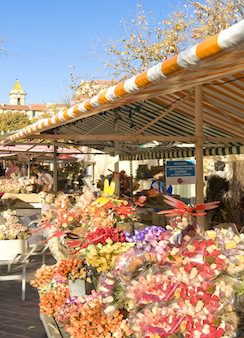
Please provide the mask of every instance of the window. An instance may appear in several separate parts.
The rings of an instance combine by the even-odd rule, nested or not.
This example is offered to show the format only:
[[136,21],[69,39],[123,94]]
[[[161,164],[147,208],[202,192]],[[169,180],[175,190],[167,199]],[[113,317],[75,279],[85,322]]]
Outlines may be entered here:
[[17,98],[17,105],[20,105],[21,104],[20,99],[21,98]]

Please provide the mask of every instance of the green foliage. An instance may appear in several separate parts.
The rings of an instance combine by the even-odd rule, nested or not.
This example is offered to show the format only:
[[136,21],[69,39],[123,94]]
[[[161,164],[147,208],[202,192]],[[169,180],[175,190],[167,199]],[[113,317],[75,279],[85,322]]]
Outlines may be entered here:
[[0,132],[9,132],[18,130],[30,124],[30,122],[27,116],[23,113],[19,112],[15,112],[7,111],[8,112],[1,113],[0,116]]

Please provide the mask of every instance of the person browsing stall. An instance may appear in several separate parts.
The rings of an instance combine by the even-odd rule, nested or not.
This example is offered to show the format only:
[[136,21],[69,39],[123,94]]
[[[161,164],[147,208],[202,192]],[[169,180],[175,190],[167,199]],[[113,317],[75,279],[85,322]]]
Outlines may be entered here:
[[42,168],[38,168],[38,179],[40,183],[43,188],[43,191],[47,192],[51,192],[53,188],[54,180],[52,176],[50,175],[48,171],[41,167]]

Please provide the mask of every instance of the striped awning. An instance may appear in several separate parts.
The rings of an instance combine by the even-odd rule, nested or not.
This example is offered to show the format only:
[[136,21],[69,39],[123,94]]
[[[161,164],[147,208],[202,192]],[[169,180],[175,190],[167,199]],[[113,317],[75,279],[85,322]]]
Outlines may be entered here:
[[[194,141],[195,131],[195,99],[194,87],[200,84],[203,86],[203,128],[205,153],[220,154],[242,151],[244,143],[244,114],[243,110],[244,98],[244,19],[237,24],[161,63],[140,74],[107,89],[95,96],[68,109],[64,109],[52,118],[43,119],[3,139],[4,144],[13,143],[21,139],[43,138],[46,134],[53,135],[53,139],[65,140],[69,137],[81,145],[85,145],[108,152],[114,147],[114,141],[110,134],[114,132],[114,121],[117,120],[119,125],[117,133],[121,138],[118,153],[124,158],[146,156],[166,157],[173,158],[190,153],[194,154],[194,150],[176,148],[176,140],[185,138],[189,144]],[[146,151],[140,148],[143,137],[152,140],[159,140],[159,147]]]
[[[149,160],[171,159],[184,158],[188,158],[195,157],[195,150],[193,149],[191,150],[176,150],[160,152],[157,151],[143,152],[139,154],[124,155],[120,155],[120,161]],[[244,153],[244,147],[238,146],[236,147],[226,147],[222,148],[204,149],[204,156],[208,156],[229,155],[236,155]]]

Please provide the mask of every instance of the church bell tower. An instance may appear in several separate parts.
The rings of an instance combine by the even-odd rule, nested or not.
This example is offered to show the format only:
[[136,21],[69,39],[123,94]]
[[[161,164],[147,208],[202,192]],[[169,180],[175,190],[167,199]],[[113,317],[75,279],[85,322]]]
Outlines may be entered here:
[[14,85],[12,89],[9,93],[9,104],[12,105],[24,105],[26,104],[25,101],[26,94],[23,89],[21,83],[20,83],[17,78]]

